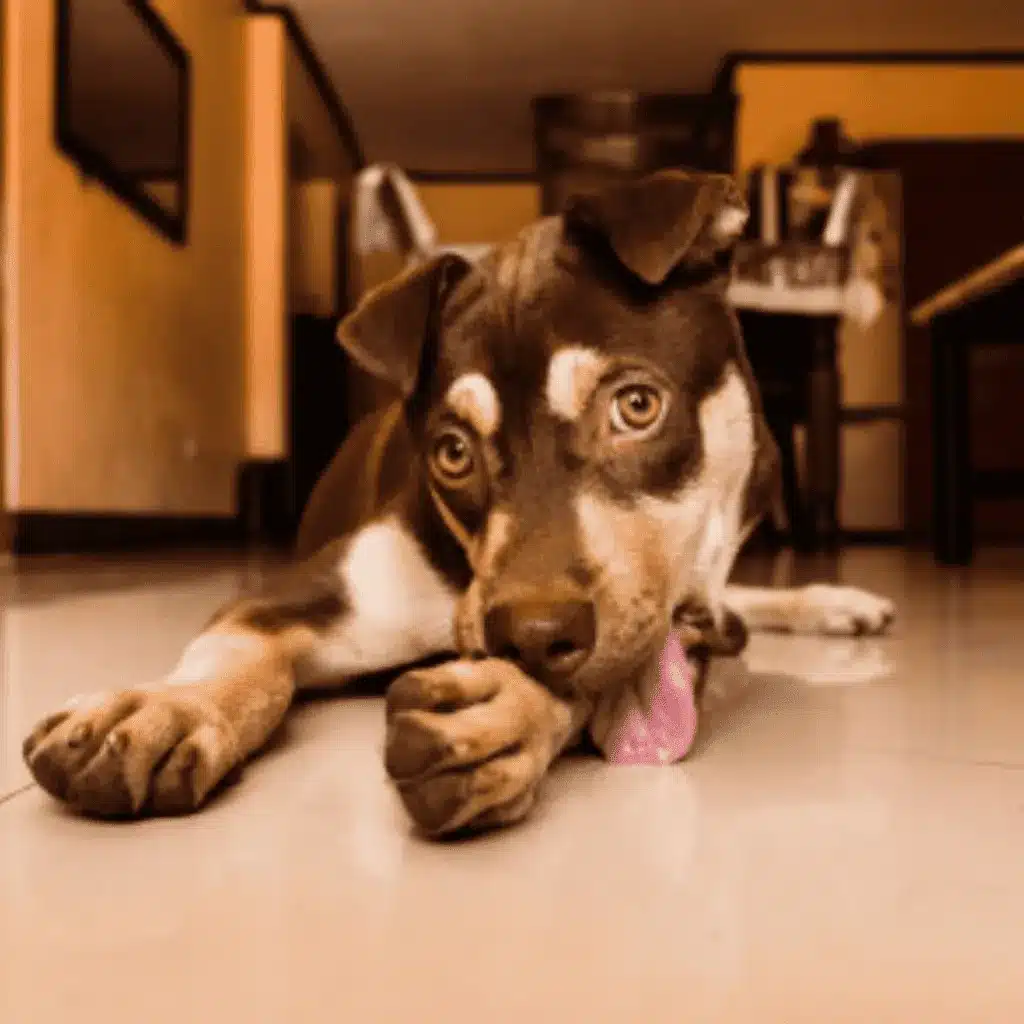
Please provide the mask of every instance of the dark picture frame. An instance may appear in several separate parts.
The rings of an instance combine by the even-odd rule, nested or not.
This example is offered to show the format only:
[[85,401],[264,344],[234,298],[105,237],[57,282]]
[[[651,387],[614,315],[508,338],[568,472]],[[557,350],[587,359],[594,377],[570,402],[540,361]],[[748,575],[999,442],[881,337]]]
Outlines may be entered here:
[[174,244],[183,245],[187,240],[190,203],[191,128],[192,122],[192,74],[191,57],[180,41],[146,0],[120,0],[137,19],[176,70],[178,85],[177,105],[178,121],[176,128],[180,167],[160,171],[175,170],[174,182],[179,196],[178,208],[172,211],[162,204],[99,148],[77,130],[72,118],[73,69],[71,59],[73,20],[75,16],[76,0],[54,0],[57,6],[55,87],[55,139],[57,147],[75,164],[83,175],[98,182]]

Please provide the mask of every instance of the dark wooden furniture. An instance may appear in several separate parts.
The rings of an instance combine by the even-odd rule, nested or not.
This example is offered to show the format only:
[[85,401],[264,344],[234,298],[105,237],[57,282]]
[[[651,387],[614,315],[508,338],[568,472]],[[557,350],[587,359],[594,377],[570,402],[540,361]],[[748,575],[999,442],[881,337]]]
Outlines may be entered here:
[[1024,345],[1024,243],[974,272],[946,288],[912,311],[912,323],[930,330],[932,354],[932,404],[934,431],[933,551],[938,562],[949,565],[965,565],[971,562],[974,544],[974,498],[1024,498],[1024,470],[980,471],[974,467],[971,452],[971,405],[972,383],[968,356],[976,345]]
[[[800,551],[831,550],[838,546],[840,534],[838,519],[839,480],[841,464],[840,433],[840,378],[837,353],[838,317],[771,313],[739,309],[749,359],[762,396],[768,425],[779,445],[782,463],[783,495],[791,544]],[[804,469],[804,483],[801,487],[794,433],[797,423],[808,427]]]
[[535,97],[533,104],[536,171],[541,190],[541,206],[543,214],[557,214],[572,195],[595,190],[612,182],[673,166],[728,173],[733,171],[734,132],[737,97],[729,91],[711,94],[641,94],[628,91],[610,91],[585,94],[563,94]]
[[[749,218],[744,239],[736,246],[730,296],[741,317],[749,356],[764,399],[766,415],[782,456],[783,492],[791,539],[795,547],[806,550],[836,548],[840,538],[839,518],[841,386],[838,359],[839,322],[850,313],[847,288],[851,281],[853,231],[857,197],[864,187],[852,169],[838,162],[849,147],[843,143],[838,121],[815,123],[802,166],[754,167],[748,178]],[[798,424],[806,425],[805,488],[799,486],[794,433]],[[863,286],[874,287],[874,282],[860,281]]]
[[[902,185],[903,235],[903,307],[910,311],[949,285],[1019,244],[1024,235],[1024,140],[971,138],[933,140],[896,138],[862,144],[857,160],[864,166],[899,172]],[[933,388],[932,341],[926,328],[909,321],[904,335],[905,519],[908,540],[930,543],[934,514]],[[1024,350],[1002,346],[974,348],[970,370],[974,392],[988,398],[969,409],[974,462],[979,463],[991,453],[1000,452],[1000,465],[1024,467],[1024,404],[1016,397],[1024,393]],[[976,523],[980,538],[1011,542],[1024,538],[1019,510],[1009,502],[985,502],[979,495]],[[1008,430],[1011,421],[1019,425]]]

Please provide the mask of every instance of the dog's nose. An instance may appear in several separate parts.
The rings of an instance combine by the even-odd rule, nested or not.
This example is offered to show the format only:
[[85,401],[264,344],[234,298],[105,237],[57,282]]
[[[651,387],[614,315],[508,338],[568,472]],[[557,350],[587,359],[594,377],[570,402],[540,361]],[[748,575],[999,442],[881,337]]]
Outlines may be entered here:
[[489,653],[518,662],[532,675],[542,682],[567,677],[577,670],[592,652],[596,638],[596,618],[593,602],[573,599],[548,600],[531,598],[505,601],[494,605],[486,614],[484,622],[485,639]]

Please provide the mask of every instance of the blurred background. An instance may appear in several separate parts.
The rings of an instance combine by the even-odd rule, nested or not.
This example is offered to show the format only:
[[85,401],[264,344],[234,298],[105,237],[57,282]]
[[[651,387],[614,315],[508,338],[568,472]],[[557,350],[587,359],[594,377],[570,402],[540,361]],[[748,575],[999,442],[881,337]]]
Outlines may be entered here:
[[[0,0],[0,592],[0,1022],[183,1022],[187,1004],[201,1021],[361,1021],[641,1021],[1024,1021],[1019,962],[1024,914],[1024,697],[1020,627],[1024,573],[1024,14],[1020,0],[585,0]],[[159,681],[223,603],[261,586],[281,563],[317,474],[383,389],[352,370],[335,340],[337,323],[371,286],[447,247],[475,256],[581,192],[671,166],[736,175],[752,211],[727,281],[784,461],[784,496],[737,569],[737,581],[788,586],[835,581],[885,595],[899,611],[890,637],[753,634],[744,662],[715,666],[694,754],[677,770],[624,771],[585,757],[566,759],[522,831],[444,847],[417,841],[381,768],[382,700],[304,700],[261,758],[199,818],[104,826],[64,813],[32,783],[22,739],[73,696]],[[823,591],[779,599],[805,627],[850,628],[864,595]],[[124,763],[131,776],[156,767],[133,739]],[[383,609],[392,577],[378,573],[366,593]],[[355,664],[389,653],[356,636]],[[184,698],[206,708],[203,683]]]
[[[483,246],[507,238],[539,214],[557,212],[570,194],[661,167],[682,166],[738,175],[754,213],[737,257],[735,295],[773,426],[786,454],[786,498],[761,540],[807,548],[859,543],[931,545],[940,561],[964,561],[971,544],[1024,541],[1024,347],[1004,343],[1019,338],[1018,248],[1024,240],[1024,22],[1014,4],[983,0],[771,4],[529,0],[513,5],[450,0],[414,5],[396,0],[302,0],[276,5],[223,0],[0,0],[2,110],[2,449],[4,547],[16,553],[288,541],[314,480],[369,399],[333,341],[336,322],[367,288],[438,246]],[[965,329],[965,311],[998,292],[1002,306]],[[959,324],[953,362],[935,360],[950,322]]]

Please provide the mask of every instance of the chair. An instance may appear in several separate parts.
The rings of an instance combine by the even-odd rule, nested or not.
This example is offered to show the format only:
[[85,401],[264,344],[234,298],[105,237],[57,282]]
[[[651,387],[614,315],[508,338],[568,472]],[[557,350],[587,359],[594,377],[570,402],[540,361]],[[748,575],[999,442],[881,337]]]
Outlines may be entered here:
[[[884,305],[884,294],[871,269],[878,261],[858,259],[854,247],[871,243],[856,232],[861,176],[854,168],[756,167],[747,181],[751,214],[745,238],[738,244],[729,295],[740,314],[752,367],[762,392],[766,415],[781,449],[786,517],[794,546],[804,549],[836,547],[839,539],[840,419],[841,386],[837,349],[838,329],[843,317],[854,317],[866,325],[879,315]],[[799,472],[794,433],[798,424],[807,427],[806,472]]]

